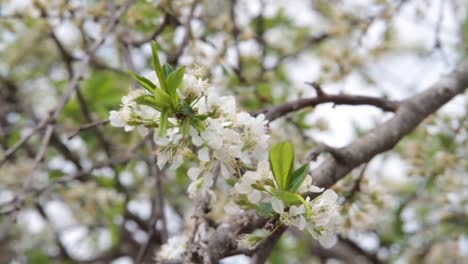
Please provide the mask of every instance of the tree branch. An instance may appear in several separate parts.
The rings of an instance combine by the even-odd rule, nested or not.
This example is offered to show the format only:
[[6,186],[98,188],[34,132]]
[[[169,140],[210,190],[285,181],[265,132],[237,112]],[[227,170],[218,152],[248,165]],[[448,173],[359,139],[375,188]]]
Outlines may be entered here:
[[99,120],[95,121],[85,124],[82,125],[69,136],[68,137],[67,139],[70,140],[77,135],[83,131],[88,129],[97,127],[103,125],[104,125],[110,122],[108,119],[102,119],[104,120]]
[[161,24],[157,27],[155,31],[149,35],[140,39],[130,39],[123,36],[123,35],[119,36],[119,40],[123,43],[127,45],[130,45],[138,47],[153,40],[163,32],[166,27],[172,24],[177,25],[179,25],[179,21],[174,17],[167,13],[166,13]]
[[263,241],[261,243],[256,250],[257,252],[253,255],[251,260],[251,264],[260,264],[265,263],[273,249],[276,244],[281,237],[283,233],[287,230],[288,226],[282,226],[279,228]]
[[333,95],[325,94],[320,95],[320,96],[312,98],[307,98],[299,99],[295,101],[288,102],[284,104],[277,106],[272,107],[263,111],[265,115],[266,119],[272,121],[280,117],[295,111],[308,107],[314,107],[320,104],[329,103],[333,103],[337,105],[367,105],[374,106],[388,112],[393,112],[397,111],[399,103],[395,101],[389,100],[383,98],[367,96],[352,95],[342,94]]

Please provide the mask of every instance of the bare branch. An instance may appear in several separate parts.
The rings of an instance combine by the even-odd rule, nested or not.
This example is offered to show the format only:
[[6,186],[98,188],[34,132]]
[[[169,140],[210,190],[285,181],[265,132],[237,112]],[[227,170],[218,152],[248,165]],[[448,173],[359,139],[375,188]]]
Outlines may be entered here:
[[49,119],[44,119],[39,123],[27,134],[18,141],[11,147],[7,150],[5,152],[4,156],[0,161],[0,168],[20,147],[22,146],[35,134],[37,133],[45,127],[50,121]]
[[323,94],[317,97],[300,99],[267,109],[262,112],[265,114],[266,119],[271,121],[275,119],[295,111],[308,107],[314,107],[320,104],[329,103],[333,103],[339,105],[368,105],[377,107],[385,111],[389,112],[393,112],[397,111],[399,104],[398,102],[377,97],[341,94],[333,95],[327,94]]
[[103,125],[104,125],[110,122],[109,121],[108,119],[104,119],[106,120],[101,120],[93,121],[93,122],[82,125],[76,130],[71,134],[70,135],[67,139],[70,140],[74,137],[80,133],[85,130]]
[[154,32],[147,36],[137,40],[125,38],[124,36],[119,36],[119,39],[122,43],[133,46],[137,46],[137,47],[156,39],[156,37],[160,35],[164,30],[166,27],[172,24],[178,25],[179,21],[174,17],[169,14],[166,13],[162,22],[156,29]]

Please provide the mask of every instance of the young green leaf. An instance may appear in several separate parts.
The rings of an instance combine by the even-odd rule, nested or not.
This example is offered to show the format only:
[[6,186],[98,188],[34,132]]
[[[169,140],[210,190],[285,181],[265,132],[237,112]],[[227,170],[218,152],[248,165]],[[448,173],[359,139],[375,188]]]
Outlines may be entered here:
[[152,52],[152,56],[154,69],[156,73],[160,83],[161,87],[162,90],[167,92],[166,81],[164,75],[159,59],[157,52],[157,46],[156,42],[152,41],[151,44]]
[[167,93],[160,89],[155,89],[154,94],[154,98],[162,104],[163,104],[167,107],[171,105],[171,98]]
[[171,65],[166,63],[166,65],[165,63],[162,67],[164,76],[166,78],[168,77],[170,73],[174,71],[174,69]]
[[159,97],[157,98],[150,95],[143,95],[133,100],[139,104],[149,106],[161,112],[169,106],[169,101],[161,100],[161,98]]
[[281,190],[275,189],[273,189],[272,192],[273,195],[277,198],[285,203],[285,205],[289,206],[290,205],[295,205],[300,204],[302,199],[304,199],[299,194]]
[[260,204],[256,206],[256,208],[260,215],[266,217],[271,216],[274,212],[274,210],[272,208],[271,203],[260,203]]
[[178,113],[183,114],[185,116],[193,116],[195,113],[193,109],[191,108],[193,107],[187,106],[183,106],[178,109]]
[[170,73],[168,77],[167,78],[168,92],[172,99],[174,104],[175,104],[178,98],[177,95],[176,90],[181,86],[183,78],[185,71],[185,67],[181,67],[176,70]]
[[301,204],[303,204],[306,212],[306,218],[310,218],[312,214],[311,209],[309,205],[306,201],[300,194],[291,192],[274,189],[273,191],[272,189],[272,194],[278,199],[284,202],[286,206],[296,205],[297,206]]
[[270,166],[272,170],[275,180],[279,188],[283,190],[287,190],[288,177],[292,169],[294,161],[294,152],[291,144],[287,141],[285,141],[274,145],[271,149],[269,153],[269,158]]
[[67,173],[65,173],[61,170],[57,170],[51,169],[53,170],[49,170],[48,176],[50,180],[53,180],[61,177],[65,175]]
[[162,111],[161,111],[159,127],[158,128],[158,135],[161,136],[165,136],[168,126],[168,111],[166,110]]
[[110,178],[98,175],[97,175],[93,178],[99,186],[106,188],[115,188],[116,184],[116,182],[115,178]]
[[288,191],[295,193],[297,190],[303,182],[306,177],[308,172],[309,172],[309,164],[307,163],[302,166],[296,170],[291,173],[288,178]]
[[133,73],[134,72],[128,72],[128,74],[132,76],[139,84],[151,93],[153,93],[156,88],[157,90],[157,88],[151,81],[146,78]]

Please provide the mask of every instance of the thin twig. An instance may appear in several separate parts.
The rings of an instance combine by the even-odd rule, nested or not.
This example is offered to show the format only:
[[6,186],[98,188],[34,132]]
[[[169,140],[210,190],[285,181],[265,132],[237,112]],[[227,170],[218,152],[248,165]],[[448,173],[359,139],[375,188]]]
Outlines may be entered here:
[[195,10],[197,5],[198,5],[199,0],[196,0],[192,3],[190,11],[186,24],[184,25],[185,29],[185,34],[181,44],[179,45],[174,53],[169,56],[167,62],[172,65],[177,65],[179,59],[183,53],[185,48],[186,48],[190,41],[192,37],[192,28],[191,23],[195,14]]
[[172,24],[178,25],[179,24],[178,20],[174,17],[167,13],[166,13],[161,24],[157,27],[155,31],[149,35],[140,39],[130,39],[123,37],[125,36],[120,36],[119,39],[123,44],[125,44],[138,47],[153,40],[156,40],[157,36],[158,36],[163,32],[166,27]]
[[99,120],[89,123],[82,125],[70,135],[67,139],[70,140],[74,137],[76,136],[83,131],[84,131],[88,129],[104,125],[110,122],[108,119],[104,119],[106,120]]
[[314,107],[320,104],[329,103],[333,103],[337,105],[368,105],[378,107],[384,111],[391,112],[395,112],[398,108],[399,102],[377,97],[354,95],[341,94],[333,95],[328,94],[324,94],[318,97],[299,99],[295,101],[288,102],[282,105],[275,106],[268,109],[262,111],[261,113],[264,113],[267,120],[271,121],[292,112],[308,107]]
[[35,134],[44,128],[51,120],[49,119],[44,119],[39,123],[28,133],[7,150],[5,152],[4,156],[0,161],[0,168],[20,147],[22,146]]

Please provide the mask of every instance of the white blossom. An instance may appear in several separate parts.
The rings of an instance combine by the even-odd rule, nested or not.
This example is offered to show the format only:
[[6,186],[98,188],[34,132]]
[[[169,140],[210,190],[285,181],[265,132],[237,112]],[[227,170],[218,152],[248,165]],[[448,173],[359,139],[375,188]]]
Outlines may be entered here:
[[225,212],[230,215],[234,215],[238,214],[242,212],[242,209],[233,201],[229,201],[224,208]]
[[253,232],[254,233],[248,234],[243,234],[238,236],[237,239],[238,244],[239,248],[246,248],[251,249],[255,248],[256,245],[271,234],[271,232],[267,230],[263,229],[258,229]]
[[180,96],[183,98],[188,98],[195,99],[200,97],[205,92],[208,87],[208,83],[202,79],[196,77],[192,75],[185,74],[183,78],[183,81],[181,87]]
[[192,181],[196,180],[200,174],[202,170],[200,168],[196,167],[193,167],[188,170],[187,174]]
[[117,127],[124,127],[130,118],[130,114],[129,111],[122,109],[124,110],[118,111],[110,111],[110,115],[109,119],[112,126]]
[[318,193],[322,192],[324,189],[317,186],[313,185],[313,179],[311,175],[307,175],[300,187],[299,187],[297,191],[300,193],[308,193],[306,192]]
[[204,161],[206,162],[210,161],[209,151],[210,150],[206,147],[203,148],[198,151],[198,157],[200,161]]
[[254,190],[248,194],[248,197],[247,195],[249,201],[254,204],[258,203],[261,199],[262,195],[260,191],[256,190]]
[[271,202],[273,210],[279,214],[283,213],[284,209],[284,203],[280,200],[275,197],[272,197]]

